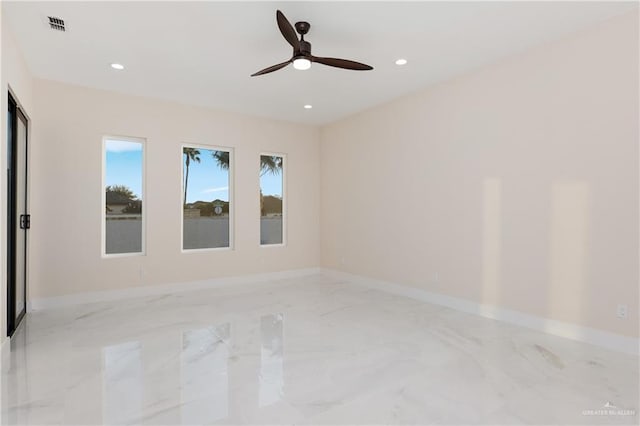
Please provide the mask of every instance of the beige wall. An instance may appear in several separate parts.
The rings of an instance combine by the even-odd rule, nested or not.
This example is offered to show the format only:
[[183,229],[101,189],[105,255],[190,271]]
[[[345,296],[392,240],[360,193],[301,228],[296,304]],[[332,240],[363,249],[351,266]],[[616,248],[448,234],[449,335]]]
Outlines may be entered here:
[[[2,51],[0,69],[0,138],[1,142],[0,151],[0,170],[5,171],[7,167],[7,129],[8,89],[12,92],[28,117],[33,119],[32,102],[32,79],[29,71],[4,16],[0,18],[1,28],[1,44]],[[0,175],[0,331],[0,343],[4,340],[6,333],[6,298],[7,294],[6,259],[6,216],[7,206],[6,202],[7,192],[6,171]],[[2,7],[0,7],[0,15],[2,12]]]
[[[38,118],[33,127],[31,161],[31,270],[29,296],[35,298],[135,286],[185,282],[210,278],[314,267],[319,266],[319,131],[315,128],[147,99],[40,80],[35,80],[34,105]],[[183,143],[233,147],[235,156],[235,250],[181,253],[181,171]],[[119,135],[146,138],[146,193],[144,197],[147,225],[146,256],[101,258],[102,135]],[[288,218],[288,246],[259,248],[259,154],[264,151],[287,154],[286,187]]]
[[[412,286],[435,292],[630,336],[638,337],[638,17],[636,12],[611,20],[569,38],[537,48],[440,85],[327,126],[322,132],[322,266]],[[629,318],[623,321],[615,316],[617,303],[629,304]]]

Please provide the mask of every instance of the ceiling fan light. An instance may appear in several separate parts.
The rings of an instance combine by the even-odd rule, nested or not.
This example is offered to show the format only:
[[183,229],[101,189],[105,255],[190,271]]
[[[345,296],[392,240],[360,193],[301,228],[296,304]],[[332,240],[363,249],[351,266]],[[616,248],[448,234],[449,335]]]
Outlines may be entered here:
[[306,70],[310,68],[311,66],[311,62],[309,59],[305,58],[295,58],[293,62],[293,67],[298,70]]

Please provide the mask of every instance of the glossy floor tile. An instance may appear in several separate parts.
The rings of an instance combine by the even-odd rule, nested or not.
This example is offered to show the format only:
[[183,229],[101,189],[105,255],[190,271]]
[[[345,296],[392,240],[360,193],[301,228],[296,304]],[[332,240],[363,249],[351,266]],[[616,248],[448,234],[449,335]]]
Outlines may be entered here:
[[44,311],[31,314],[11,342],[11,352],[2,364],[1,389],[1,424],[511,424],[638,424],[638,358],[365,288],[319,275],[309,277]]

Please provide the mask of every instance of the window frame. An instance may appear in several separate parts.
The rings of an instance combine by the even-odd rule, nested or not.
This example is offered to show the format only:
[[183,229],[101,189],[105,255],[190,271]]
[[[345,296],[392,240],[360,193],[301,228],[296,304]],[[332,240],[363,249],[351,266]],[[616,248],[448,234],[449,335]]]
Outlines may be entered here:
[[[179,205],[180,211],[180,242],[179,240],[181,254],[187,254],[220,251],[235,251],[235,155],[234,148],[225,146],[183,142],[180,146],[180,201]],[[218,247],[189,249],[184,249],[184,210],[183,206],[184,194],[184,175],[185,171],[184,152],[184,148],[192,148],[215,151],[224,151],[229,152],[229,213],[229,247]]]
[[[260,248],[285,248],[288,244],[288,228],[287,224],[288,220],[288,202],[287,177],[287,171],[288,161],[287,154],[279,152],[261,151],[258,157],[258,200],[260,202],[261,184],[261,156],[273,156],[282,157],[282,243],[276,244],[261,244],[261,223],[259,223],[259,229],[258,240]],[[258,201],[258,218],[261,220],[260,203]]]
[[[146,200],[147,189],[146,186],[146,163],[147,159],[146,144],[146,138],[129,136],[107,135],[102,136],[102,156],[101,203],[101,259],[146,256],[147,215]],[[142,184],[141,245],[141,251],[128,253],[106,253],[106,181],[106,170],[107,166],[106,161],[107,154],[106,145],[109,140],[139,143],[142,145],[142,160],[141,164]]]

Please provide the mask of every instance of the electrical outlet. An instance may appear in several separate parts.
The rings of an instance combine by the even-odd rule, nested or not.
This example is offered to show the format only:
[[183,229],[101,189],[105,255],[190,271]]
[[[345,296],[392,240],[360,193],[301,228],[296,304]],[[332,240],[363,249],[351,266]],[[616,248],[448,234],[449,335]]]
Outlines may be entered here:
[[617,317],[619,318],[626,319],[628,316],[628,306],[625,304],[618,304],[617,309]]

